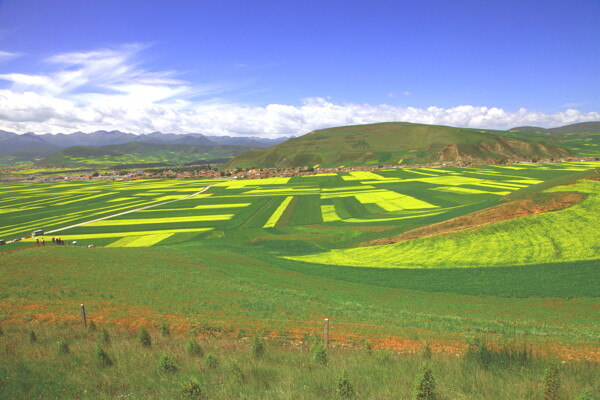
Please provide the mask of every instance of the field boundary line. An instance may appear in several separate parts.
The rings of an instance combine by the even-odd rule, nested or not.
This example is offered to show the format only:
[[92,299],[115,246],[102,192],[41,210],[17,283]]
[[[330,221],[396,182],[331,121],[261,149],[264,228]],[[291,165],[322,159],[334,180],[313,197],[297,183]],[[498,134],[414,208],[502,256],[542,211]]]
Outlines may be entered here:
[[108,219],[119,216],[134,212],[156,207],[178,201],[183,200],[189,199],[203,193],[208,190],[213,186],[209,185],[202,190],[182,198],[167,201],[138,208],[119,213],[88,221],[49,231],[45,232],[45,234],[50,234],[58,232],[90,223]]
[[13,249],[8,250],[0,252],[0,256],[1,255],[9,254],[14,252],[26,250],[35,248],[41,246],[27,246],[29,247],[24,247]]

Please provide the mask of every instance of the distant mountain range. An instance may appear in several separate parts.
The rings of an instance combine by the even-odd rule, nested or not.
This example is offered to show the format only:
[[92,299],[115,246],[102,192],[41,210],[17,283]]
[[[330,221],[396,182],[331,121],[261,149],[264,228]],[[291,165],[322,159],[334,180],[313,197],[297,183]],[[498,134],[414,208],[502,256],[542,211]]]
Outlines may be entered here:
[[31,133],[19,134],[0,130],[0,158],[9,156],[17,161],[38,159],[52,154],[64,149],[75,146],[98,146],[119,145],[127,143],[147,143],[169,145],[185,145],[209,147],[214,146],[239,146],[239,152],[252,148],[265,148],[282,142],[288,139],[288,137],[273,139],[254,137],[206,136],[198,133],[178,134],[155,132],[139,135],[117,131],[98,131],[89,133],[77,132],[69,134],[35,134]]
[[320,166],[327,167],[399,163],[418,164],[443,161],[452,162],[486,162],[500,160],[522,160],[558,158],[573,156],[600,156],[600,122],[585,123],[550,129],[531,127],[521,127],[506,131],[460,128],[445,126],[405,123],[401,122],[348,126],[317,130],[266,149],[247,151],[235,157],[226,166],[230,168],[248,168]]
[[156,132],[140,135],[115,131],[77,132],[70,134],[17,134],[0,130],[0,163],[5,165],[20,161],[35,162],[38,166],[109,167],[117,165],[166,164],[184,165],[197,162],[215,164],[229,160],[225,167],[234,168],[252,168],[320,166],[327,167],[386,164],[418,164],[441,161],[456,162],[491,162],[499,160],[526,160],[585,156],[600,157],[600,122],[588,122],[547,129],[539,127],[523,126],[504,131],[484,129],[474,129],[399,122],[336,127],[314,131],[300,137],[271,139],[255,137],[206,136],[199,133],[177,134]]

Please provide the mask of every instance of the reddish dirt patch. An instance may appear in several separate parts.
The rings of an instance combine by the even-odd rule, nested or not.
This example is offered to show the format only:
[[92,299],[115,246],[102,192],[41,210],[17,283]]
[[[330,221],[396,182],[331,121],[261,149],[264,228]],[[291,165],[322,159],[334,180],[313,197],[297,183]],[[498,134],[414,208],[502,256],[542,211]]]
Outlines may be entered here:
[[37,309],[44,308],[47,306],[43,304],[32,304],[22,307],[25,309]]
[[[394,336],[385,336],[375,343],[374,348],[390,349],[395,351],[413,354],[420,352],[425,342]],[[465,352],[468,346],[460,341],[452,340],[445,340],[434,339],[426,341],[433,353],[439,353],[460,355]]]
[[362,246],[385,245],[418,238],[449,233],[457,231],[471,229],[502,221],[524,217],[544,212],[555,211],[569,207],[584,200],[586,196],[582,193],[570,192],[559,192],[555,193],[545,193],[537,194],[535,199],[525,199],[513,201],[449,220],[408,231],[391,238],[385,238],[363,243]]
[[41,248],[41,246],[27,246],[29,247],[24,247],[13,249],[8,250],[0,252],[0,255],[8,254],[19,251],[31,249],[36,248]]

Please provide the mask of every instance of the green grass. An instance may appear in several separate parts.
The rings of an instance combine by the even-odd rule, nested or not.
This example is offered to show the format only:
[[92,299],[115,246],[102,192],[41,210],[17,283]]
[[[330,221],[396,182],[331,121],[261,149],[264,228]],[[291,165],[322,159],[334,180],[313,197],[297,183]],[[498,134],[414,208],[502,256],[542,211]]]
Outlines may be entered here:
[[[356,248],[357,244],[470,213],[500,203],[504,197],[491,193],[443,192],[440,187],[469,188],[509,191],[516,197],[544,189],[552,178],[568,182],[597,163],[564,163],[465,168],[420,169],[248,181],[224,181],[200,196],[109,219],[105,226],[85,225],[61,231],[59,236],[82,245],[151,246],[94,248],[48,246],[0,255],[1,320],[62,322],[83,301],[105,322],[131,324],[138,319],[154,321],[174,316],[185,327],[205,325],[222,329],[270,330],[309,329],[326,315],[343,326],[344,338],[354,337],[383,341],[385,336],[467,341],[478,332],[493,332],[503,338],[516,336],[542,347],[544,341],[582,348],[594,344],[599,333],[597,223],[598,215],[598,182],[588,181],[551,190],[582,191],[589,195],[582,203],[564,210],[491,225],[476,230],[375,248]],[[156,204],[160,198],[191,194],[216,181],[182,180],[7,185],[0,194],[3,236],[40,228],[62,227],[146,204]],[[360,203],[356,194],[373,193],[373,187],[408,196],[438,207],[387,211],[374,203]],[[262,229],[287,197],[293,198],[271,228]],[[323,222],[321,211],[323,206],[333,207],[339,218]],[[222,214],[232,214],[231,219],[220,221],[181,220],[182,218],[207,219]],[[214,208],[226,204],[248,204],[242,207]],[[331,262],[323,258],[333,254],[342,257]],[[5,244],[1,250],[18,247]],[[27,307],[42,304],[42,310]]]
[[600,239],[596,233],[600,222],[600,182],[584,180],[574,185],[556,187],[548,191],[552,192],[569,191],[583,193],[588,196],[584,201],[567,209],[494,224],[471,230],[431,237],[417,239],[392,245],[336,250],[327,253],[295,257],[296,260],[325,264],[380,268],[463,268],[526,265],[542,263],[597,260],[599,256]]
[[[124,330],[101,326],[111,341],[105,342],[103,330],[87,331],[73,324],[61,328],[42,326],[7,326],[0,342],[6,350],[0,361],[0,373],[3,378],[0,387],[0,397],[14,399],[47,398],[111,399],[120,398],[140,399],[159,398],[185,399],[189,398],[230,399],[340,399],[340,376],[351,386],[356,398],[375,399],[413,398],[413,386],[425,361],[430,366],[435,382],[435,392],[440,398],[457,399],[504,399],[525,398],[534,400],[543,399],[543,387],[540,383],[549,364],[547,360],[513,355],[509,343],[503,353],[476,346],[468,355],[461,357],[441,355],[434,351],[431,357],[414,354],[400,354],[378,349],[369,350],[363,342],[350,349],[327,349],[328,365],[320,365],[312,359],[311,348],[316,338],[309,336],[290,348],[290,339],[284,335],[267,341],[261,357],[254,357],[249,337],[238,331],[238,339],[219,339],[197,330],[162,337],[156,327],[148,327],[152,340],[152,347],[142,347],[135,335]],[[573,399],[586,390],[599,390],[600,367],[576,362],[560,365],[560,394],[562,398]],[[191,354],[186,351],[186,336],[191,334],[195,337],[205,354]],[[56,350],[58,340],[68,344],[70,353],[62,354]],[[33,344],[27,341],[28,329],[34,329],[39,340]],[[215,368],[208,365],[207,358],[217,361]],[[165,364],[175,367],[166,369]]]

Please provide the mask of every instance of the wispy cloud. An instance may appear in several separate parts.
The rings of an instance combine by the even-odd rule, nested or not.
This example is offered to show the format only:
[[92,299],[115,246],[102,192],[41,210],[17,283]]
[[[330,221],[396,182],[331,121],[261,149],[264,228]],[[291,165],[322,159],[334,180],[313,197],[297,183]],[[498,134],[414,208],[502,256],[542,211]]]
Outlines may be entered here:
[[0,62],[5,61],[18,57],[22,55],[21,53],[8,52],[0,50]]
[[[140,53],[148,47],[139,43],[85,52],[74,52],[59,54],[46,59],[44,63],[50,70],[36,74],[10,73],[0,75],[0,79],[7,81],[9,86],[0,90],[0,129],[19,132],[52,132],[93,131],[101,129],[116,129],[137,133],[145,133],[157,130],[176,133],[197,132],[213,135],[257,135],[267,137],[303,134],[313,130],[333,126],[391,121],[402,121],[479,128],[506,129],[523,125],[554,127],[577,122],[600,120],[600,114],[596,112],[584,113],[572,108],[556,113],[544,113],[523,109],[513,112],[497,108],[466,105],[450,108],[431,107],[423,108],[348,103],[337,104],[328,99],[319,97],[304,99],[300,105],[272,104],[264,106],[249,106],[230,101],[227,96],[239,90],[241,85],[233,83],[213,84],[196,84],[183,80],[177,71],[151,71],[144,68]],[[400,95],[409,96],[411,92],[405,91]]]
[[562,107],[569,108],[574,108],[584,106],[590,104],[590,101],[581,101],[577,102],[567,102],[563,104],[562,103]]

